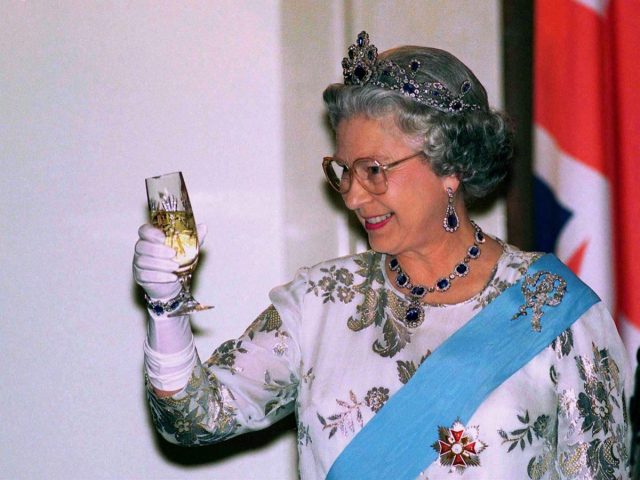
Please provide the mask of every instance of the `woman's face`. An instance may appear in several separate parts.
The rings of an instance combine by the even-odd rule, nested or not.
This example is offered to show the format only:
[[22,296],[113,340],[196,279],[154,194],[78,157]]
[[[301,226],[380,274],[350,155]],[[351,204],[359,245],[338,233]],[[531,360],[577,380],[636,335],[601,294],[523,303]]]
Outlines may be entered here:
[[[346,206],[355,213],[368,234],[370,246],[376,251],[396,255],[425,252],[431,245],[444,240],[442,224],[447,202],[446,186],[456,189],[459,182],[453,177],[439,177],[434,174],[424,157],[418,156],[387,171],[388,188],[385,193],[378,195],[371,194],[353,177],[350,190],[342,196]],[[421,142],[412,141],[398,129],[391,116],[378,119],[357,116],[340,121],[336,130],[337,151],[335,156],[349,166],[356,160],[362,158],[376,159],[382,164],[387,164],[410,155],[420,150]]]

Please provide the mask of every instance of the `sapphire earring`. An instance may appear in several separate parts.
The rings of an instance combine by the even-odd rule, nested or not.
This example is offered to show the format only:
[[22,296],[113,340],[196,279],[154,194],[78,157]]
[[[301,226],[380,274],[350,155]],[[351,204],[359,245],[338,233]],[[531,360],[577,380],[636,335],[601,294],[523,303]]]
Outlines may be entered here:
[[456,211],[454,207],[453,202],[454,193],[451,187],[447,187],[448,203],[445,214],[443,222],[443,227],[447,232],[452,233],[456,231],[459,227],[459,219]]

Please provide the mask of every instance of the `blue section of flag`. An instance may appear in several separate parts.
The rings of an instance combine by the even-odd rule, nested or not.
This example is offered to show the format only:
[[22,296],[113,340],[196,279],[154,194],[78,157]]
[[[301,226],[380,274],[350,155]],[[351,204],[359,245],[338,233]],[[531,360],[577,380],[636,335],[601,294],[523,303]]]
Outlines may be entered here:
[[555,252],[557,241],[561,231],[572,216],[573,212],[560,203],[556,197],[552,189],[540,178],[534,176],[533,194],[534,202],[534,247],[536,251],[549,252]]

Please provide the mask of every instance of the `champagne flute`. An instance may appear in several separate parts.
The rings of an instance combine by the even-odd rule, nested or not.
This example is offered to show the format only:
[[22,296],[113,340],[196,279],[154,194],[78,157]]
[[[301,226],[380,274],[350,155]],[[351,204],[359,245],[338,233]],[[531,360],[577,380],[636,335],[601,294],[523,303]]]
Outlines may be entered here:
[[165,245],[172,247],[176,253],[174,259],[179,265],[176,273],[182,285],[182,304],[167,316],[174,317],[209,309],[214,307],[200,304],[191,294],[191,278],[198,261],[199,243],[195,221],[184,180],[181,172],[146,178],[146,186],[148,202],[152,224],[164,232],[166,237]]

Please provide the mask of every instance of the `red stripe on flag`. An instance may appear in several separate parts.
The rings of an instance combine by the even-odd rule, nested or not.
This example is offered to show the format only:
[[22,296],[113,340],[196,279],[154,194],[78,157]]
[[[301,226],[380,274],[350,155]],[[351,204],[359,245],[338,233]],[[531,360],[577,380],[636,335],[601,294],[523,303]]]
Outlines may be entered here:
[[565,263],[576,275],[580,275],[583,260],[589,242],[590,241],[586,240],[572,253]]
[[536,26],[535,37],[534,72],[535,78],[534,121],[551,133],[563,151],[601,173],[606,175],[606,142],[602,135],[606,120],[602,95],[604,88],[603,66],[604,32],[603,18],[592,10],[572,0],[540,0],[536,2],[535,17]]
[[616,270],[618,309],[631,323],[640,329],[640,224],[636,216],[640,213],[640,176],[638,162],[640,158],[640,90],[637,83],[640,78],[640,11],[638,2],[622,0],[610,2],[607,16],[608,36],[610,43],[608,72],[611,72],[613,133],[615,141],[612,182],[613,182],[614,227],[616,258]]

